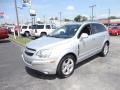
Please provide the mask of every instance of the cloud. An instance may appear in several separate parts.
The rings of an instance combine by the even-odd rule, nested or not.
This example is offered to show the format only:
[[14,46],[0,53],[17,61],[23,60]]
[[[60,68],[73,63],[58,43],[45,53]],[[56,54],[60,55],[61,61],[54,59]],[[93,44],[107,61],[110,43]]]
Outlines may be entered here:
[[74,11],[75,9],[75,7],[71,5],[70,5],[66,7],[66,10],[70,11]]

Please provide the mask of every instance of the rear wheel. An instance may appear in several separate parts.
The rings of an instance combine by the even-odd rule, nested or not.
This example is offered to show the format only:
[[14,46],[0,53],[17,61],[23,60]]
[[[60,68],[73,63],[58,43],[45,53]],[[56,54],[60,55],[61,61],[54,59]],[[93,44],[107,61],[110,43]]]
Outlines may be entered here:
[[75,59],[73,55],[67,55],[63,57],[60,62],[57,69],[57,74],[62,78],[69,77],[74,71],[75,63]]
[[101,52],[100,51],[100,55],[104,57],[108,54],[109,50],[109,44],[107,43],[105,43]]
[[25,32],[25,36],[28,37],[30,36],[30,33],[29,32]]
[[41,32],[40,36],[43,37],[41,36],[46,36],[47,35],[46,32]]

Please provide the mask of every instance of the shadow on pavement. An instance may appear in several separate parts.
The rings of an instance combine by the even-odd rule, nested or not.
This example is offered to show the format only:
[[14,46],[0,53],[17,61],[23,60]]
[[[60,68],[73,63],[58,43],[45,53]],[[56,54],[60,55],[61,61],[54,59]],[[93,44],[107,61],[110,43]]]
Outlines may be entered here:
[[97,55],[95,55],[89,58],[78,63],[75,67],[75,69],[76,69],[87,63],[88,63],[98,57],[99,57],[98,53]]
[[7,43],[12,42],[10,40],[2,39],[1,41],[0,39],[0,43]]
[[57,76],[55,75],[47,75],[40,72],[32,69],[28,67],[25,67],[26,72],[30,75],[36,78],[43,79],[52,80],[57,78]]
[[[32,69],[28,67],[25,67],[26,72],[30,75],[36,78],[43,79],[52,80],[57,78],[61,79],[63,78],[61,78],[56,75],[47,75],[40,72]],[[98,55],[94,55],[96,56],[93,56],[87,59],[82,61],[75,66],[75,70],[76,69],[87,63],[88,63],[98,57],[100,56]]]

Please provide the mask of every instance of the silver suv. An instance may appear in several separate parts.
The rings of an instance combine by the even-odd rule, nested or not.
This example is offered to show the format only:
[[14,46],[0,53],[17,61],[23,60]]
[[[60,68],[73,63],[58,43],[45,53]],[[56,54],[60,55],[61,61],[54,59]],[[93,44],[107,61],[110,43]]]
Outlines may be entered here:
[[27,44],[22,56],[26,66],[33,69],[37,70],[46,74],[56,74],[62,77],[66,77],[70,76],[73,72],[75,68],[75,65],[80,62],[96,54],[100,54],[102,56],[106,56],[109,50],[109,43],[110,45],[109,39],[109,35],[104,25],[96,22],[86,22],[84,23],[80,23],[68,24],[61,27],[57,29],[47,36],[42,37],[31,42]]

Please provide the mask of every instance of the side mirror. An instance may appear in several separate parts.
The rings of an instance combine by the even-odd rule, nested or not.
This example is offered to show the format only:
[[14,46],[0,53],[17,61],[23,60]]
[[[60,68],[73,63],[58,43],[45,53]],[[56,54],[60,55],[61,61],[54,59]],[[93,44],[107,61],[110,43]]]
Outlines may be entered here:
[[82,33],[80,38],[82,38],[80,39],[88,38],[88,34],[86,33]]

